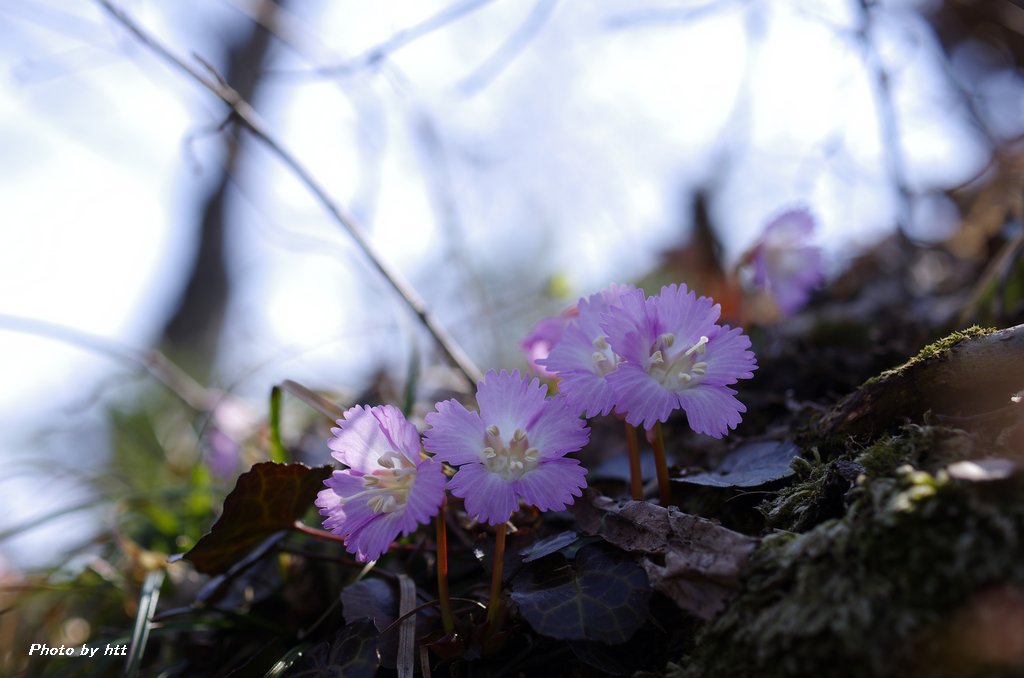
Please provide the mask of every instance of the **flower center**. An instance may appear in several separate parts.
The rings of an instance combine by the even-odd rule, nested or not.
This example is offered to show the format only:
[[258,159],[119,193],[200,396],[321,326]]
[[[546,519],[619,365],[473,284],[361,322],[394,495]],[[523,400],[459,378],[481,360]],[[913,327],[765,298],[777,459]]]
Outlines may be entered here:
[[395,451],[389,451],[379,458],[378,463],[382,468],[362,477],[364,490],[345,498],[344,502],[365,498],[367,506],[375,513],[392,513],[405,507],[416,475],[416,467],[403,455]]
[[619,358],[611,349],[605,336],[599,336],[593,340],[592,344],[595,350],[592,356],[594,374],[604,376],[616,369],[618,364]]
[[510,440],[506,443],[501,436],[499,428],[493,424],[487,427],[484,441],[485,445],[482,452],[484,460],[483,464],[488,471],[499,475],[506,480],[516,480],[537,466],[539,462],[539,453],[536,447],[530,447],[526,432],[522,428],[517,428]]
[[700,360],[706,351],[708,337],[702,335],[699,340],[684,351],[672,350],[676,339],[673,334],[667,333],[659,336],[654,345],[649,360],[649,371],[667,390],[678,391],[695,386],[707,372],[708,363]]

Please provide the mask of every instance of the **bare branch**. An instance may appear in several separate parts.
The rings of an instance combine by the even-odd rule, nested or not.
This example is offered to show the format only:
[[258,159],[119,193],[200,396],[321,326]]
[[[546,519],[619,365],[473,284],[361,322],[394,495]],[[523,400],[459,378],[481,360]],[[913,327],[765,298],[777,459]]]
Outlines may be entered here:
[[384,277],[433,337],[450,361],[472,382],[481,380],[482,374],[465,352],[428,311],[424,302],[415,290],[398,271],[383,258],[367,237],[362,227],[328,194],[326,190],[307,168],[270,133],[252,106],[230,87],[183,60],[145,30],[120,8],[108,0],[96,0],[113,18],[130,32],[144,45],[170,64],[190,77],[227,105],[236,121],[259,141],[289,169],[311,193],[338,225],[344,228],[380,274]]
[[114,360],[130,364],[147,372],[189,407],[200,412],[208,412],[216,405],[216,397],[158,351],[147,351],[120,344],[110,339],[86,333],[73,328],[32,318],[0,314],[0,330],[6,330],[43,337],[68,344]]
[[464,95],[472,95],[483,89],[504,71],[536,36],[553,12],[558,0],[538,0],[525,20],[502,44],[497,50],[462,81],[458,88]]
[[492,0],[464,0],[449,6],[421,22],[410,27],[399,31],[385,41],[367,50],[354,58],[339,64],[317,68],[315,74],[322,77],[336,77],[350,74],[379,64],[392,54],[421,37],[440,29],[477,10],[494,1]]

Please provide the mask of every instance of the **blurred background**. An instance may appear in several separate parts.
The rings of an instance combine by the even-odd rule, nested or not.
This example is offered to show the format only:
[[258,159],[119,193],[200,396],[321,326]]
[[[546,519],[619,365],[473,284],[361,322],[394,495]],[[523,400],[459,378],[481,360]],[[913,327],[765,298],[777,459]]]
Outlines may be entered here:
[[[775,1],[413,0],[372,3],[301,0],[124,0],[118,6],[187,63],[211,77],[221,77],[254,105],[266,127],[359,223],[383,257],[409,279],[436,317],[481,368],[526,366],[518,345],[534,323],[611,282],[633,282],[672,264],[697,230],[717,237],[722,265],[731,268],[775,214],[802,205],[814,214],[830,277],[845,269],[856,253],[895,233],[906,243],[954,243],[958,256],[974,256],[993,233],[1018,233],[1024,123],[1024,9],[1009,0]],[[148,524],[185,519],[161,511],[163,478],[146,470],[145,455],[156,455],[192,487],[232,483],[247,461],[238,442],[259,434],[271,387],[285,379],[352,397],[384,379],[397,387],[444,362],[430,338],[361,251],[289,169],[252,137],[225,124],[227,110],[216,98],[144,46],[96,2],[0,0],[0,456],[0,572],[85,561],[96,572],[97,535],[123,527],[124,507],[140,501]],[[197,499],[194,526],[162,525],[165,534],[202,534],[212,509]],[[180,540],[146,547],[170,553],[190,545]],[[136,473],[130,482],[109,469]]]

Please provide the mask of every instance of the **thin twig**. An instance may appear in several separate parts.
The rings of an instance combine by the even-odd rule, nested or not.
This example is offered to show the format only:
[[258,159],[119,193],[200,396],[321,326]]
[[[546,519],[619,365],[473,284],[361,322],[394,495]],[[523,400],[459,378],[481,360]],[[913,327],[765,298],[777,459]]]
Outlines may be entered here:
[[458,88],[464,95],[471,96],[482,90],[505,70],[539,33],[555,9],[558,0],[538,0],[523,23],[504,41],[498,49],[459,84]]
[[375,269],[382,275],[433,337],[439,346],[456,368],[472,383],[482,380],[482,374],[465,352],[428,311],[423,300],[399,272],[382,257],[359,224],[328,194],[326,190],[307,168],[269,132],[253,107],[234,90],[214,77],[185,61],[145,30],[120,8],[108,0],[95,1],[145,46],[206,89],[229,107],[231,117],[258,140],[290,170],[310,192],[337,224],[345,230],[370,261]]
[[314,72],[318,77],[334,77],[348,75],[368,67],[376,66],[395,52],[424,36],[447,26],[461,18],[493,2],[493,0],[463,0],[445,8],[421,22],[410,27],[399,31],[385,41],[342,63],[318,68]]
[[180,368],[159,352],[142,350],[121,344],[113,340],[84,332],[76,329],[42,320],[0,313],[0,330],[8,330],[52,339],[119,361],[131,364],[146,371],[189,407],[199,412],[210,411],[216,403],[216,398]]
[[296,382],[292,380],[285,380],[278,386],[282,391],[286,391],[297,397],[332,421],[336,421],[343,418],[346,411],[345,409]]

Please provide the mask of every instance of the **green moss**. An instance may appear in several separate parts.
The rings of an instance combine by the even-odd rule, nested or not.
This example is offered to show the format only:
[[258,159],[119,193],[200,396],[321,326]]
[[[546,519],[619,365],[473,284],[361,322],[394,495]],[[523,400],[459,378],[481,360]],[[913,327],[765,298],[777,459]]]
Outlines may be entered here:
[[808,529],[818,522],[818,508],[825,498],[826,490],[826,481],[835,462],[825,462],[818,456],[815,448],[813,460],[798,458],[793,461],[792,465],[797,477],[796,481],[762,504],[759,509],[769,527],[794,531]]
[[759,509],[769,527],[795,532],[807,531],[827,519],[842,516],[846,509],[845,494],[858,474],[864,473],[871,477],[891,476],[899,467],[907,466],[933,471],[949,463],[971,457],[975,443],[973,436],[961,430],[942,427],[910,425],[903,428],[898,435],[885,436],[861,451],[851,450],[848,444],[829,461],[822,460],[817,447],[812,448],[815,456],[811,459],[798,458],[793,465],[798,480],[761,504]]
[[940,339],[925,346],[914,356],[900,366],[885,371],[880,374],[865,381],[861,388],[882,380],[890,378],[899,374],[912,367],[929,360],[945,357],[953,347],[966,340],[985,336],[996,332],[997,328],[983,327],[975,325],[962,330],[956,331]]
[[[838,676],[943,675],[939,649],[928,646],[929,633],[976,592],[999,583],[1024,584],[1024,488],[1019,480],[1008,492],[1005,485],[950,481],[943,472],[929,473],[903,463],[891,478],[862,476],[853,491],[844,517],[823,522],[804,534],[780,533],[768,537],[753,557],[744,593],[698,636],[694,653],[669,669],[669,674],[682,678],[725,676]],[[929,451],[919,437],[911,436],[918,446],[894,442],[866,453],[865,460],[884,469],[912,455],[928,457]]]
[[899,435],[883,437],[855,457],[854,461],[863,467],[869,476],[875,477],[891,475],[900,467],[907,465],[928,470],[935,470],[952,462],[965,459],[971,456],[975,443],[974,437],[962,430],[940,427],[911,425],[905,427]]

